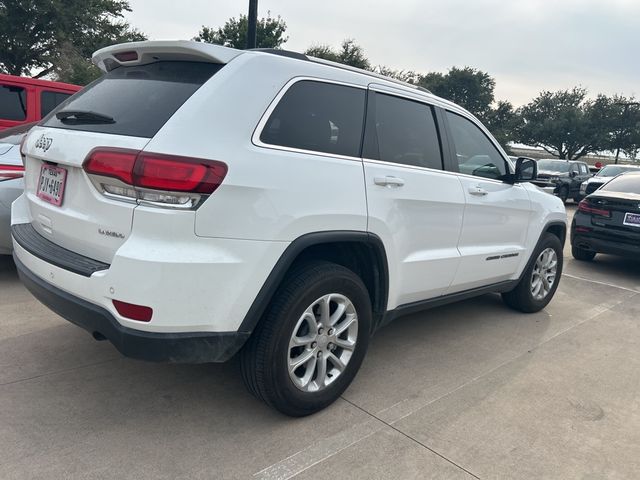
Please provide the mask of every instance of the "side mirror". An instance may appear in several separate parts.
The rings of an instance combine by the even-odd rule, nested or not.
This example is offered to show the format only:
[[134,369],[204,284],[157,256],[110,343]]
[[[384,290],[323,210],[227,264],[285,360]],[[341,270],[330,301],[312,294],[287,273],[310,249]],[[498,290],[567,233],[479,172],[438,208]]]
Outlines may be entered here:
[[573,178],[575,178],[576,177],[578,173],[575,171],[571,171],[570,173],[570,177]]
[[515,182],[528,182],[536,179],[538,174],[537,163],[535,160],[528,158],[523,157],[519,157],[516,162],[515,173]]

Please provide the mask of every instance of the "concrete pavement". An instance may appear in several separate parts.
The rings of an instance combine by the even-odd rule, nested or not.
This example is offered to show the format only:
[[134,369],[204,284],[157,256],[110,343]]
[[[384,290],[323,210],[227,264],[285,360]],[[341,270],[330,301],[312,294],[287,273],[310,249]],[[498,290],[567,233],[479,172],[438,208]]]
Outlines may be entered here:
[[95,342],[88,334],[55,316],[31,297],[18,281],[12,263],[0,259],[0,479],[104,478],[254,478],[259,479],[314,478],[364,479],[393,478],[638,478],[640,464],[640,263],[600,255],[592,265],[573,261],[567,245],[564,277],[554,300],[545,311],[528,316],[506,309],[498,296],[490,295],[400,319],[375,335],[361,372],[341,400],[325,411],[305,419],[288,419],[265,407],[243,390],[237,360],[223,365],[184,366],[147,363],[124,358],[107,342]]

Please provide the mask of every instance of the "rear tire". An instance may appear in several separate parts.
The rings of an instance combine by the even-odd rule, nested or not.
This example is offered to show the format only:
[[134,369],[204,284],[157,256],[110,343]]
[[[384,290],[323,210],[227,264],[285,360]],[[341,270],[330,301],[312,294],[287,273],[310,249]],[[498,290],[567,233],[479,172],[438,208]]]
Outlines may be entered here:
[[553,297],[557,289],[561,277],[563,264],[563,252],[562,245],[558,237],[550,233],[546,233],[534,252],[532,258],[517,286],[511,291],[502,294],[503,301],[512,308],[525,313],[535,313],[546,307]]
[[587,250],[574,246],[572,246],[572,255],[576,260],[583,261],[591,261],[596,257],[596,252],[591,251]]
[[367,289],[360,278],[350,270],[339,265],[327,262],[313,262],[296,267],[286,278],[275,294],[265,314],[241,352],[241,366],[244,382],[251,393],[285,415],[297,417],[312,414],[328,406],[340,397],[356,375],[367,351],[372,321],[371,303]]

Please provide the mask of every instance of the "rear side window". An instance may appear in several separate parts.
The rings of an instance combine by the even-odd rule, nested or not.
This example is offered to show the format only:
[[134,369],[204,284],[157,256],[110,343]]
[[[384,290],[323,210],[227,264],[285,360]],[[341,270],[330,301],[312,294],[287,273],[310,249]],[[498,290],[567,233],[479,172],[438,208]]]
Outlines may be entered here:
[[606,191],[626,193],[631,193],[640,195],[640,174],[624,174],[613,179],[600,188],[600,191]]
[[482,130],[472,122],[460,115],[447,111],[447,117],[454,143],[460,173],[492,179],[500,179],[508,172],[506,161]]
[[71,94],[58,92],[48,91],[42,91],[41,96],[41,117],[45,117],[52,111],[61,103],[71,96]]
[[314,81],[303,80],[292,85],[280,101],[269,118],[260,135],[260,141],[266,144],[325,153],[356,157],[360,157],[360,148],[364,119],[365,91],[354,87]]
[[205,63],[187,62],[158,62],[147,65],[115,68],[71,98],[54,112],[68,111],[89,112],[112,118],[113,122],[102,122],[93,118],[58,120],[54,114],[45,120],[44,126],[86,131],[151,138],[187,100],[199,88],[220,69],[222,65]]
[[588,168],[586,164],[579,164],[580,170],[580,174],[588,174],[589,172]]
[[15,121],[22,121],[26,120],[27,113],[26,92],[24,88],[15,86],[5,85],[0,85],[0,119]]
[[442,169],[442,158],[439,139],[432,107],[418,102],[389,95],[381,94],[375,94],[375,112],[367,126],[367,139],[364,157],[406,165],[417,166],[438,169]]

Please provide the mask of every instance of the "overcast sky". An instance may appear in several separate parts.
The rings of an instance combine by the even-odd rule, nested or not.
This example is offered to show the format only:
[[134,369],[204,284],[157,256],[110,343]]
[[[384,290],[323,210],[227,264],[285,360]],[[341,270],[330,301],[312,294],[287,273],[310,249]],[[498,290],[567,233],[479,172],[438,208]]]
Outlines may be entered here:
[[[337,47],[344,38],[354,38],[364,49],[372,64],[422,72],[445,71],[452,66],[469,66],[486,71],[496,79],[496,98],[512,101],[516,106],[526,103],[542,90],[554,90],[580,85],[589,89],[591,95],[598,93],[640,95],[640,0],[307,0],[259,0],[259,16],[281,15],[287,23],[289,40],[283,48],[300,51],[315,43],[327,43]],[[127,19],[152,39],[189,39],[195,36],[202,25],[221,26],[228,18],[247,12],[248,0],[129,0],[133,11]]]

